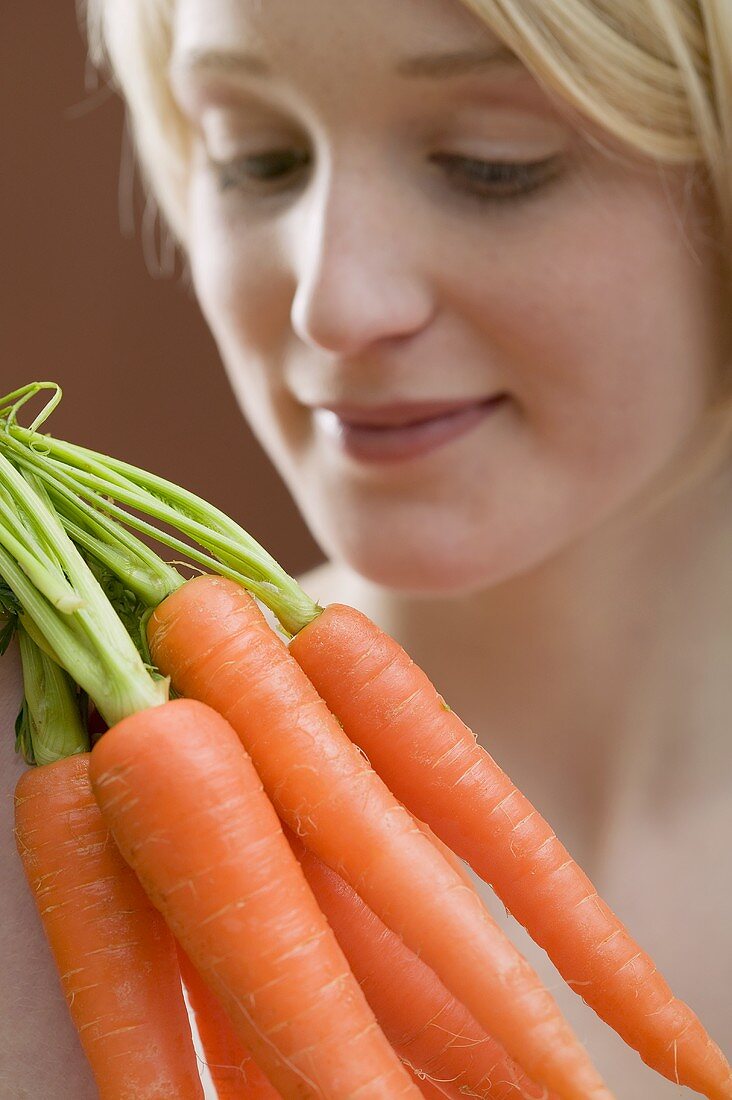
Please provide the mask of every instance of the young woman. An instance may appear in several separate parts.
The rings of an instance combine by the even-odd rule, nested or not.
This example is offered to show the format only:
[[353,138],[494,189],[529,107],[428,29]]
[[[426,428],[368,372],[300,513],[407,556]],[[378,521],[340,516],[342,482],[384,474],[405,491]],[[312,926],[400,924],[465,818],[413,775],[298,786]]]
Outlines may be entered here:
[[[144,172],[189,262],[193,284],[244,414],[291,491],[327,559],[301,582],[322,603],[338,600],[358,606],[398,639],[543,815],[670,982],[725,1050],[732,1042],[732,886],[728,848],[732,828],[732,701],[731,468],[732,412],[732,16],[725,0],[502,0],[101,0],[90,6],[94,50],[108,59],[128,104]],[[653,1073],[586,1007],[484,887],[488,905],[546,981],[612,1089],[624,1100],[658,1100],[689,1094]]]

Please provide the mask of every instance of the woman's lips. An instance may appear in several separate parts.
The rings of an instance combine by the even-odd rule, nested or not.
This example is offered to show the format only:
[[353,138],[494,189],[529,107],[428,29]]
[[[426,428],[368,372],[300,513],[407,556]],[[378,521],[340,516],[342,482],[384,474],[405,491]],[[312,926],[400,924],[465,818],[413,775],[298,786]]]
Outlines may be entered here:
[[394,462],[424,455],[464,434],[487,417],[508,398],[504,395],[468,402],[427,402],[369,408],[342,405],[316,408],[314,414],[318,428],[352,458],[365,462]]

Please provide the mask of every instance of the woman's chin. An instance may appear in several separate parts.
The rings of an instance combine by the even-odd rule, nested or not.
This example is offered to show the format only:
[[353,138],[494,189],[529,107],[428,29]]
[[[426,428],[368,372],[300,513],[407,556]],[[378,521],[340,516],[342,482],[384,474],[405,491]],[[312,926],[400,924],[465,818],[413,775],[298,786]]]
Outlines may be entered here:
[[345,494],[336,485],[295,499],[308,527],[328,559],[340,563],[366,581],[397,593],[441,597],[470,595],[501,584],[534,569],[578,535],[582,516],[568,504],[559,490],[541,500],[506,498],[506,494],[482,492],[480,485],[471,485],[468,492],[457,486],[454,493],[424,492],[419,500],[416,493]]
[[333,548],[335,558],[343,562],[354,572],[372,584],[405,595],[429,597],[454,597],[467,596],[497,584],[515,572],[508,562],[492,559],[489,552],[476,556],[460,554],[456,549],[440,552],[427,546],[404,553],[402,548],[384,545],[377,547],[362,545]]

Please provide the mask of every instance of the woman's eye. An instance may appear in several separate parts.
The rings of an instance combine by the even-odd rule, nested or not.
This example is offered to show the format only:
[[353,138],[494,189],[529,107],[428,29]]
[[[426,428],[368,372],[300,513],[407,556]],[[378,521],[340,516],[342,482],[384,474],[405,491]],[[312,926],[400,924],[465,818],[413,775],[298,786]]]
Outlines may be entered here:
[[289,185],[292,176],[300,172],[309,161],[308,154],[298,150],[282,149],[261,154],[244,156],[228,161],[220,161],[210,158],[209,162],[215,172],[218,189],[223,191],[234,187],[257,194],[268,193]]
[[435,154],[430,159],[442,169],[450,182],[459,189],[478,199],[495,200],[516,198],[535,190],[552,178],[556,167],[557,157],[551,157],[535,162],[493,162],[452,154]]

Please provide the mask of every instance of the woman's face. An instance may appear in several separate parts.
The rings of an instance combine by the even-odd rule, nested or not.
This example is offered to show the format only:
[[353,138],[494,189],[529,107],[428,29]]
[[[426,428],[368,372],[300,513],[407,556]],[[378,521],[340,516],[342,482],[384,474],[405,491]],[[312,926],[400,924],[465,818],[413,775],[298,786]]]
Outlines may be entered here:
[[[496,56],[501,43],[456,0],[178,0],[172,73],[174,91],[197,134],[190,182],[188,244],[195,288],[243,410],[326,553],[380,584],[408,591],[467,591],[496,583],[540,563],[630,503],[671,461],[699,423],[722,357],[721,279],[705,198],[691,189],[689,173],[604,153],[514,59]],[[489,54],[482,65],[459,55]]]

